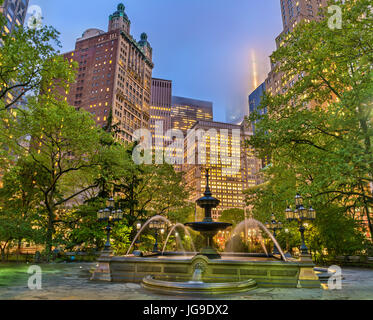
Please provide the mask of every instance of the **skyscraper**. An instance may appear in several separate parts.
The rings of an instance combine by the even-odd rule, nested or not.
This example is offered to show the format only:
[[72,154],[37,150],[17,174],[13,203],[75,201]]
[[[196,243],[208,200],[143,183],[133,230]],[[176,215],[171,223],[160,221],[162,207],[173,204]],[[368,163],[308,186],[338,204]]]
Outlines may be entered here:
[[[276,39],[276,45],[278,50],[284,43],[284,39],[293,31],[297,24],[303,21],[319,20],[325,17],[321,13],[321,8],[327,5],[327,0],[280,0],[283,25],[283,30],[280,35]],[[276,65],[272,64],[271,66],[271,70],[266,80],[251,93],[249,97],[249,110],[252,112],[257,109],[261,102],[261,98],[265,90],[266,91],[273,94],[280,94],[285,92],[287,87],[293,85],[297,78],[292,79],[287,83],[283,83],[281,73],[276,73],[275,70]],[[253,125],[254,134],[255,132],[255,125]],[[265,109],[260,112],[266,112]],[[299,77],[303,75],[298,75]]]
[[[243,191],[250,187],[257,185],[258,162],[253,153],[250,149],[244,146],[244,142],[247,137],[247,128],[243,125],[237,125],[203,120],[197,122],[192,128],[194,132],[189,132],[185,139],[185,163],[182,168],[185,173],[185,179],[191,191],[190,197],[189,201],[194,202],[201,197],[206,187],[205,172],[206,167],[210,169],[210,188],[215,197],[221,201],[220,206],[213,210],[213,219],[218,220],[223,210],[234,208],[244,208],[245,204]],[[204,133],[204,138],[198,139],[198,131]]]
[[152,60],[152,48],[145,33],[141,34],[141,41],[136,41],[130,34],[131,23],[125,12],[124,4],[119,4],[116,11],[109,17],[109,26],[107,32],[97,29],[87,29],[76,42],[75,50],[64,55],[67,60],[78,62],[79,66],[76,83],[71,86],[70,90],[66,95],[66,100],[72,105],[86,110],[92,114],[97,124],[104,125],[111,119],[113,124],[119,125],[120,132],[116,134],[118,139],[124,142],[132,142],[134,131],[141,128],[148,128],[150,119],[150,109],[152,70],[154,66]]
[[172,105],[171,114],[172,124],[172,128],[182,130],[185,136],[187,134],[187,130],[192,128],[196,123],[198,121],[206,120],[207,121],[213,121],[213,103],[211,102],[181,97],[173,96],[172,99]]
[[[309,21],[313,20],[316,21],[324,18],[321,11],[322,7],[326,6],[328,1],[326,0],[281,0],[281,10],[284,29],[276,39],[276,43],[277,49],[284,45],[284,41],[288,34],[292,32],[296,26],[298,24],[302,21]],[[273,94],[283,94],[287,89],[287,87],[291,87],[297,79],[303,75],[299,75],[287,83],[282,82],[282,73],[276,73],[275,70],[276,65],[272,64],[271,66],[271,70],[266,80],[266,90]]]
[[[5,24],[3,30],[6,34],[10,33],[18,26],[23,26],[27,11],[29,0],[4,0],[3,4],[0,7],[0,12],[5,18]],[[10,92],[8,92],[5,98],[6,103],[10,104],[18,99],[17,103],[13,103],[12,108],[17,108],[25,103],[25,97],[23,95],[23,88],[18,87]],[[19,96],[23,96],[20,100]]]
[[324,6],[326,6],[328,1],[326,0],[281,0],[281,9],[284,31],[283,29],[283,33],[287,34],[292,31],[297,24],[301,21],[306,20],[319,20],[324,17],[322,14],[320,9]]
[[[153,78],[152,81],[151,97],[150,112],[150,127],[152,134],[153,141],[153,145],[157,148],[164,148],[165,133],[171,129],[171,115],[172,93],[172,81],[168,80],[159,79]],[[161,138],[162,143],[155,144],[157,138]],[[163,133],[160,137],[155,137],[158,131]],[[163,124],[160,126],[156,126],[156,123]]]
[[[264,82],[254,90],[249,96],[249,113],[251,114],[259,111],[260,114],[264,114],[266,113],[266,109],[264,109],[258,110],[259,106],[260,106],[263,95],[265,93],[266,87],[265,82]],[[253,124],[252,129],[255,135],[255,124]]]
[[4,32],[8,33],[12,32],[16,26],[22,26],[26,17],[29,0],[4,0],[4,3],[0,7],[0,12],[5,16],[6,20],[6,24],[4,27]]

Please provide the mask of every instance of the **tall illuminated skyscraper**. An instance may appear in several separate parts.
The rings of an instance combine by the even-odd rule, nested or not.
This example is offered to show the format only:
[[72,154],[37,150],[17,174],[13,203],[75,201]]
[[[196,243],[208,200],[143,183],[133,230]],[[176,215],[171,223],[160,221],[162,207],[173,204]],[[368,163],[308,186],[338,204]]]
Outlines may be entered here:
[[[171,129],[171,115],[172,93],[172,81],[168,80],[159,79],[153,78],[152,81],[151,95],[150,112],[150,129],[152,133],[153,142],[153,146],[157,148],[164,148],[165,144],[165,133]],[[162,133],[160,137],[156,137],[158,131]],[[157,126],[156,124],[162,124]]]
[[[185,164],[183,167],[187,184],[192,191],[190,195],[190,201],[194,202],[201,197],[206,187],[205,172],[206,167],[210,169],[210,188],[215,197],[221,201],[220,205],[215,209],[213,209],[213,219],[218,220],[223,210],[234,208],[239,208],[244,209],[245,205],[244,196],[243,192],[248,188],[258,185],[257,176],[259,170],[258,161],[254,156],[253,152],[248,148],[244,147],[244,142],[247,137],[248,133],[247,127],[243,125],[237,125],[225,123],[201,120],[197,122],[192,128],[194,132],[189,132],[185,139]],[[197,139],[198,131],[205,133],[205,139]],[[193,140],[194,133],[196,133],[196,139]],[[194,158],[194,164],[190,162]],[[195,142],[190,144],[189,140]]]
[[[324,18],[321,9],[327,5],[327,0],[280,0],[283,25],[283,30],[280,35],[276,39],[276,45],[278,50],[284,43],[284,39],[288,36],[289,33],[293,31],[297,24],[303,21],[319,20]],[[283,83],[282,78],[282,73],[275,73],[275,65],[271,65],[271,70],[265,82],[259,85],[249,96],[249,108],[250,112],[257,110],[261,102],[261,98],[265,90],[266,91],[273,94],[280,94],[285,92],[286,88],[293,85],[298,78],[291,79],[288,83]],[[261,111],[265,113],[266,109]],[[255,125],[253,128],[255,134]],[[303,75],[298,75],[299,77]]]
[[[266,113],[266,109],[259,110],[259,106],[260,106],[263,95],[265,92],[266,88],[265,83],[263,83],[255,89],[249,96],[249,114],[251,114],[255,112],[260,112],[258,113],[264,114]],[[255,135],[255,124],[253,124],[252,129]]]
[[172,128],[181,130],[186,136],[188,128],[189,130],[195,125],[197,121],[203,121],[201,120],[212,121],[213,119],[213,103],[211,102],[181,97],[173,96],[172,99],[172,105],[171,114],[172,124]]
[[26,17],[29,0],[4,0],[4,3],[0,7],[0,13],[2,13],[6,19],[6,24],[4,27],[4,32],[8,33],[12,32],[16,26],[22,26]]
[[84,32],[81,38],[77,39],[75,50],[64,55],[66,59],[78,62],[79,66],[76,84],[72,85],[66,96],[67,101],[78,108],[83,108],[92,114],[97,124],[104,126],[111,118],[113,124],[119,125],[120,132],[117,133],[117,139],[124,142],[132,142],[134,130],[149,127],[152,72],[154,66],[152,60],[152,48],[145,33],[141,34],[141,39],[137,42],[130,34],[131,23],[125,12],[124,4],[119,4],[116,11],[109,18],[108,32],[97,29],[89,29]]
[[[276,45],[279,49],[284,43],[285,38],[287,37],[301,21],[317,21],[324,18],[321,9],[327,5],[328,0],[281,0],[281,10],[284,29],[276,39]],[[287,89],[287,87],[291,87],[297,79],[303,75],[299,75],[293,79],[289,80],[288,83],[283,83],[281,73],[276,73],[275,70],[276,65],[271,64],[271,70],[266,81],[266,90],[274,95],[284,93]]]

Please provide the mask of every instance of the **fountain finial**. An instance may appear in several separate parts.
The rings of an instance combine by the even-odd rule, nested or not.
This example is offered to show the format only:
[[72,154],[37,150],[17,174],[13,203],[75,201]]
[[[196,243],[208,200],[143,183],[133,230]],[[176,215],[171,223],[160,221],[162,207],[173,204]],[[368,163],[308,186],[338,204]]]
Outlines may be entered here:
[[211,196],[212,196],[212,193],[209,186],[209,169],[206,169],[206,176],[205,174],[206,180],[206,189],[204,194],[206,197]]

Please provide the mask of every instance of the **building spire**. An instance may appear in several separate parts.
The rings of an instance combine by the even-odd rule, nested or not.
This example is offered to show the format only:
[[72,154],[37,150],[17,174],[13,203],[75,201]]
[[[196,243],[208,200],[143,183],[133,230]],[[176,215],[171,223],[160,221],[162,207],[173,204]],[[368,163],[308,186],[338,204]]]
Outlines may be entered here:
[[111,15],[109,17],[109,31],[120,29],[121,31],[125,31],[128,35],[130,32],[130,25],[131,23],[126,13],[125,12],[125,7],[123,3],[119,3],[117,7],[117,11],[116,11]]

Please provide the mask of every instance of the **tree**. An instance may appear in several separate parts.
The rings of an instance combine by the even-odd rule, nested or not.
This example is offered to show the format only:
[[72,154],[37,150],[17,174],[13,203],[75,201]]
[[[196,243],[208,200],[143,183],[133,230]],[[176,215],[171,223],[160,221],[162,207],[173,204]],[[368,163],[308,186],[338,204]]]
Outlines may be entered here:
[[0,217],[1,221],[0,236],[0,241],[3,241],[2,245],[0,244],[3,260],[5,250],[13,241],[17,241],[19,249],[22,241],[25,240],[37,242],[38,240],[38,231],[34,228],[36,221],[36,208],[40,207],[39,203],[41,200],[40,196],[34,188],[32,179],[20,160],[19,163],[6,172],[3,178],[3,188],[0,189]]
[[84,251],[95,249],[99,250],[103,248],[106,241],[106,236],[103,224],[97,221],[97,212],[105,206],[105,201],[96,198],[92,198],[82,204],[67,209],[63,215],[59,215],[61,221],[56,229],[55,242],[61,245],[67,250],[73,250],[78,247]]
[[256,121],[256,133],[248,142],[258,153],[259,157],[271,155],[272,166],[265,171],[268,183],[251,194],[251,202],[262,207],[276,193],[275,201],[283,208],[293,202],[292,198],[297,189],[318,209],[329,208],[333,206],[343,207],[345,215],[350,215],[354,209],[360,208],[364,210],[371,234],[373,229],[370,213],[373,202],[372,189],[373,158],[372,141],[372,103],[373,83],[372,79],[373,49],[371,45],[373,41],[371,0],[358,0],[349,2],[333,1],[341,6],[343,15],[343,28],[334,30],[329,29],[327,19],[320,22],[300,23],[284,41],[283,45],[272,56],[272,61],[277,67],[276,72],[282,73],[282,84],[285,88],[285,92],[275,95],[265,95],[261,108],[267,108],[267,114],[253,113],[250,117],[251,122]]
[[[11,33],[0,32],[0,99],[2,102],[0,105],[0,110],[8,109],[13,107],[30,93],[39,94],[43,91],[53,90],[59,88],[63,90],[67,90],[69,85],[75,76],[72,68],[76,65],[65,60],[55,48],[62,47],[58,39],[59,34],[54,28],[45,26],[40,29],[23,29],[23,27],[18,27]],[[0,29],[3,30],[6,23],[5,17],[0,14]]]
[[366,240],[363,233],[362,234],[360,224],[351,217],[345,215],[344,208],[334,206],[320,212],[319,217],[314,224],[313,228],[311,227],[306,237],[308,246],[313,254],[316,261],[324,262],[340,255],[350,255],[361,254],[365,247]]
[[232,208],[233,209],[228,209],[223,211],[219,219],[220,222],[225,222],[230,223],[234,226],[245,220],[244,210],[240,209]]
[[[34,188],[41,196],[46,216],[46,237],[45,242],[48,255],[51,251],[56,224],[60,222],[59,209],[88,190],[94,189],[97,185],[94,180],[99,166],[102,152],[106,150],[100,144],[102,136],[106,134],[103,130],[97,127],[90,114],[84,111],[78,111],[63,101],[56,100],[49,96],[40,96],[36,98],[29,99],[28,110],[19,113],[16,120],[6,128],[9,132],[14,132],[13,143],[25,151],[21,157],[24,168],[32,178]],[[28,147],[16,137],[19,132],[26,133],[32,138]],[[84,175],[87,183],[83,186],[76,179],[80,175]]]
[[157,165],[139,165],[133,162],[132,157],[132,152],[135,145],[129,145],[126,150],[121,150],[122,156],[118,157],[119,161],[115,166],[111,167],[112,182],[114,193],[118,194],[121,207],[125,210],[128,227],[133,227],[138,220],[144,220],[152,216],[157,215],[169,216],[171,219],[182,213],[182,215],[189,213],[187,211],[183,213],[180,209],[189,205],[186,201],[188,197],[188,192],[182,179],[182,174],[175,172],[172,166],[167,164]]

